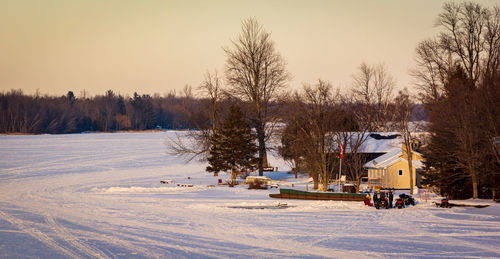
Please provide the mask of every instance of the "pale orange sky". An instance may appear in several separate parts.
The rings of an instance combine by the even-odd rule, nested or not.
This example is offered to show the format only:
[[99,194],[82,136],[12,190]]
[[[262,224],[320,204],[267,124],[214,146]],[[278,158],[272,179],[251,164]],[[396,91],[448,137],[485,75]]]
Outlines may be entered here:
[[[364,61],[370,64],[383,62],[396,80],[398,87],[411,87],[411,78],[407,73],[414,65],[414,49],[418,42],[437,33],[433,25],[444,1],[435,0],[405,1],[398,0],[388,1],[359,0],[341,1],[206,1],[60,0],[2,1],[0,12],[0,90],[21,89],[29,95],[38,91],[43,94],[62,95],[72,89],[78,97],[84,89],[91,95],[102,94],[109,89],[125,95],[135,92],[150,94],[157,93],[164,95],[173,89],[179,91],[186,85],[198,86],[203,79],[204,71],[217,69],[222,75],[226,58],[222,48],[239,34],[242,18],[256,17],[271,34],[277,49],[288,63],[287,67],[293,78],[289,85],[290,89],[299,89],[303,83],[313,83],[319,78],[330,81],[334,86],[348,87],[358,66]],[[484,6],[492,6],[499,1],[480,1]]]

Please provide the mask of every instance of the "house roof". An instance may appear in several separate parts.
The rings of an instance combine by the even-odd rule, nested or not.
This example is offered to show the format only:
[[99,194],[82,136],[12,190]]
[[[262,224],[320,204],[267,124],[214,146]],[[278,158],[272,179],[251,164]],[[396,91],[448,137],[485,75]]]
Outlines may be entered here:
[[[390,150],[389,151],[389,152],[366,163],[365,163],[364,167],[371,169],[375,169],[386,168],[391,165],[395,163],[401,161],[406,161],[404,162],[408,161],[400,156],[402,156],[402,152],[401,148],[394,148]],[[416,169],[420,169],[423,167],[423,163],[419,160],[414,160],[413,159],[412,164]],[[414,152],[415,153],[419,154],[420,153]]]
[[[392,149],[396,147],[401,147],[402,143],[402,138],[399,132],[349,132],[349,136],[355,143],[359,138],[363,138],[364,140],[358,150],[358,152],[363,153],[387,153]],[[350,153],[350,145],[346,145],[344,151],[346,153]],[[335,135],[334,141],[339,142],[343,141],[336,136]]]
[[[358,139],[362,137],[364,140],[358,150],[359,153],[374,154],[381,154],[388,153],[395,148],[402,149],[403,139],[400,132],[350,132],[350,137],[355,143],[357,138]],[[344,148],[344,153],[351,153],[350,148],[347,144]],[[425,133],[418,133],[418,138],[422,137]],[[334,138],[334,141],[340,142],[339,138]],[[416,134],[411,134],[415,137]]]
[[396,148],[401,149],[402,143],[402,139],[398,132],[388,132],[386,133],[371,133],[366,139],[363,143],[360,149],[360,152],[367,153],[388,153],[392,150]]
[[402,154],[401,149],[395,148],[394,148],[390,150],[385,154],[381,156],[366,163],[365,164],[364,166],[368,168],[379,168],[384,167],[384,165],[388,163],[391,164],[395,162],[400,156]]

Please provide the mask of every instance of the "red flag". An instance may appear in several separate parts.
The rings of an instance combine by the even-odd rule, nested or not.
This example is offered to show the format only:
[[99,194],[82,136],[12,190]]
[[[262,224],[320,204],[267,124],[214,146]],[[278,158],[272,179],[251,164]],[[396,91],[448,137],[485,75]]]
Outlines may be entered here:
[[343,155],[343,147],[341,142],[340,147],[340,159],[342,159]]

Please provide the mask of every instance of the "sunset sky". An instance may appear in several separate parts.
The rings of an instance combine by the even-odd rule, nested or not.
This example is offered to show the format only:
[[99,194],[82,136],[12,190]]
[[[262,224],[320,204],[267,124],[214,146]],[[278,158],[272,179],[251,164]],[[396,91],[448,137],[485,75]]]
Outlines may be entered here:
[[[407,73],[414,65],[414,48],[419,41],[437,34],[438,30],[433,25],[444,1],[433,0],[405,1],[360,1],[291,1],[187,1],[77,0],[17,0],[2,2],[0,10],[0,90],[21,89],[29,95],[38,91],[43,94],[60,95],[72,90],[78,97],[84,89],[91,95],[102,94],[109,89],[124,95],[136,92],[148,94],[158,93],[163,95],[173,90],[179,91],[186,85],[199,86],[206,70],[223,72],[226,57],[223,50],[240,32],[242,19],[253,16],[271,33],[277,49],[288,63],[287,67],[293,78],[289,85],[290,89],[299,89],[303,83],[313,83],[319,78],[330,81],[334,86],[348,88],[352,81],[352,76],[363,60],[369,64],[384,63],[397,82],[398,87],[412,87],[412,79]],[[499,1],[480,1],[485,6],[492,6]]]

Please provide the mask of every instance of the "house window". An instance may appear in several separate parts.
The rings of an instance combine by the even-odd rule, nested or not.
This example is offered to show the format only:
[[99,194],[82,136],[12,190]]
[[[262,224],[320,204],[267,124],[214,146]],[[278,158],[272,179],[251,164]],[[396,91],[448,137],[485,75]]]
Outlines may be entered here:
[[398,175],[401,176],[403,175],[403,170],[400,169],[398,172]]

